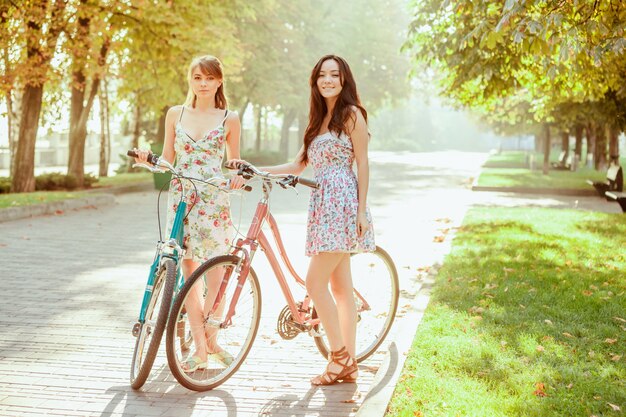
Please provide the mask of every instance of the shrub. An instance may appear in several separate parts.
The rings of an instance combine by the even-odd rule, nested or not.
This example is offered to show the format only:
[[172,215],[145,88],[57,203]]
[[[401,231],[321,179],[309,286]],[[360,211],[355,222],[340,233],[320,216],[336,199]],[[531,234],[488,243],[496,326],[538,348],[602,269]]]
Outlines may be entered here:
[[242,155],[242,159],[247,161],[254,165],[260,166],[265,165],[274,165],[286,162],[286,158],[283,157],[280,152],[276,151],[270,151],[264,150],[259,152],[255,152],[252,150],[245,150]]
[[[45,191],[62,190],[66,188],[66,175],[62,173],[58,172],[52,172],[50,173],[42,174],[35,177],[35,191]],[[74,178],[74,189],[76,186],[76,179]],[[72,181],[70,179],[70,185],[72,185]]]
[[0,177],[0,194],[8,193],[10,192],[11,184],[11,178],[9,177]]

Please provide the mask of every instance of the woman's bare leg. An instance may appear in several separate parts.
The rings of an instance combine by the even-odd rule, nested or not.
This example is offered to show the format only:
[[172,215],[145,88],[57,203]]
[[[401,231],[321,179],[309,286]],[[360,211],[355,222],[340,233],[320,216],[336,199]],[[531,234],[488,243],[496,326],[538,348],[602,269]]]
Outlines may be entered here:
[[356,325],[357,319],[356,306],[353,291],[353,285],[350,266],[350,257],[347,253],[341,260],[331,275],[330,280],[330,287],[336,303],[338,315],[338,320],[341,334],[347,350],[351,357],[355,358],[356,332]]
[[[204,305],[203,294],[203,286],[198,280],[191,290],[184,303],[189,319],[191,329],[191,333],[196,350],[192,356],[198,356],[201,360],[205,361],[207,357],[207,347],[204,329],[204,318],[202,306]],[[200,263],[194,262],[190,259],[184,259],[182,263],[183,278],[188,279],[198,267]]]

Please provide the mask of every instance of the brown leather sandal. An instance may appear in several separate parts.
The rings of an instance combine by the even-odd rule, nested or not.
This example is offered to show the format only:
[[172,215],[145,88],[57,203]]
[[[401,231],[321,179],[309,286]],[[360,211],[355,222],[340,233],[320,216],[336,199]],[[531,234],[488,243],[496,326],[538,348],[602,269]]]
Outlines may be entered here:
[[[342,382],[356,382],[356,376],[352,376],[358,373],[358,366],[356,361],[349,354],[344,346],[337,351],[333,352],[331,350],[329,357],[329,364],[328,364],[325,372],[311,380],[311,385],[330,385]],[[338,373],[329,370],[328,366],[332,364],[334,364],[342,368]]]

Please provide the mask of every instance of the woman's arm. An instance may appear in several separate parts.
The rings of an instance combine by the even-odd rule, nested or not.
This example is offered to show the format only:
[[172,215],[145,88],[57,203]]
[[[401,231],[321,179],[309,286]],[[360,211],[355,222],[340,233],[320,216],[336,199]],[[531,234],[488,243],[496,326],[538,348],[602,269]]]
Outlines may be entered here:
[[[174,147],[175,135],[175,124],[180,114],[182,106],[173,106],[166,112],[164,146],[161,157],[166,160],[173,165],[176,155]],[[135,159],[135,163],[143,163],[151,165],[151,163],[147,161],[148,156],[151,152],[147,150],[141,150],[135,149],[138,155]]]
[[236,159],[240,159],[240,146],[241,124],[237,112],[234,111],[229,113],[226,119],[225,124],[225,129],[226,151],[227,160]]
[[[241,123],[239,118],[237,112],[230,112],[225,122],[225,130],[226,152],[227,160],[240,158],[240,145]],[[241,176],[234,175],[230,180],[230,187],[233,189],[239,189],[244,185],[245,181]]]
[[352,141],[357,168],[358,192],[357,230],[358,235],[362,236],[369,226],[366,216],[366,206],[369,183],[368,143],[369,139],[366,122],[358,108],[355,112],[356,119],[353,130],[350,135]]
[[175,138],[175,124],[182,110],[182,106],[172,106],[168,111],[166,115],[165,124],[165,131],[164,144],[163,151],[161,157],[168,161],[172,166],[175,162],[176,154],[174,146]]

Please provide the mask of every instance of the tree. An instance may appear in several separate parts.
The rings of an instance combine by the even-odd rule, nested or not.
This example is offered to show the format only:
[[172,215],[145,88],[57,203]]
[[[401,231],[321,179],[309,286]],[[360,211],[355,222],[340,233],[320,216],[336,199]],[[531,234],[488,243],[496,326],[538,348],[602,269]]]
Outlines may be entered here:
[[22,103],[18,141],[15,159],[14,175],[12,179],[11,192],[35,191],[34,166],[35,144],[42,104],[43,89],[47,79],[51,59],[54,55],[58,40],[65,24],[65,13],[67,4],[65,0],[55,1],[41,1],[25,2],[15,12],[25,24],[23,32],[26,54],[26,60],[20,64],[20,77],[24,85],[22,97]]

